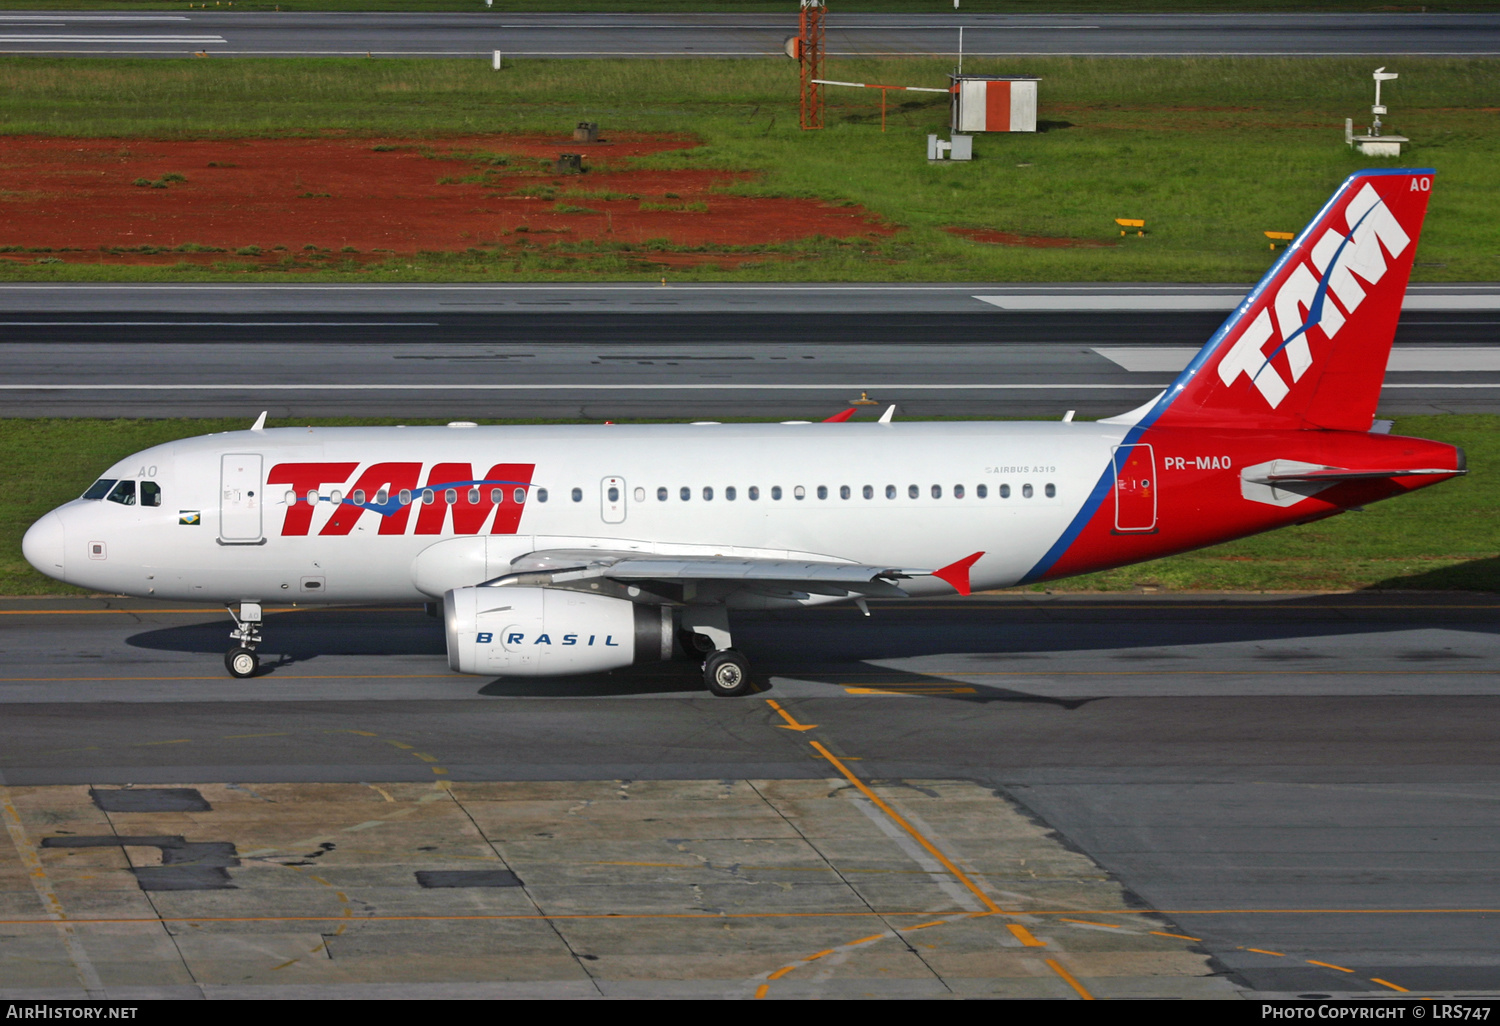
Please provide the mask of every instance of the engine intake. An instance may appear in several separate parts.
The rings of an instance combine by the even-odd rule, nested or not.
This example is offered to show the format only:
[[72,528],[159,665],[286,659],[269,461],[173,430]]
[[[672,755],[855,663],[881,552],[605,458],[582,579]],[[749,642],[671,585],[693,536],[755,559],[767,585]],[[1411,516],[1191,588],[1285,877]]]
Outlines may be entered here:
[[467,587],[447,591],[443,601],[449,666],[461,673],[513,676],[546,676],[600,672],[640,663],[670,659],[674,653],[675,629],[670,606],[639,605],[623,599],[558,589],[515,587]]

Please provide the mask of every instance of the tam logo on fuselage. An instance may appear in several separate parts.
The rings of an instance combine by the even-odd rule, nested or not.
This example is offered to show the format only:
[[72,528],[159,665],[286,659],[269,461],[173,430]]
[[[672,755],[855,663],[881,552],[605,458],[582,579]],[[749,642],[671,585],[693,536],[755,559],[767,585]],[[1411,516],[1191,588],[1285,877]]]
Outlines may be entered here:
[[[1300,260],[1283,279],[1272,302],[1262,309],[1218,363],[1218,374],[1224,385],[1232,385],[1242,374],[1248,377],[1272,409],[1278,407],[1315,361],[1308,338],[1311,327],[1318,326],[1325,340],[1332,339],[1367,296],[1360,280],[1372,286],[1379,283],[1387,271],[1386,252],[1395,259],[1409,246],[1411,239],[1368,181],[1348,202],[1343,212],[1348,236],[1330,226],[1312,246],[1307,260]],[[1284,352],[1291,385],[1271,361]],[[1413,191],[1430,191],[1431,179],[1412,179]],[[1268,340],[1276,344],[1267,352]],[[1329,291],[1338,302],[1329,302]]]
[[286,491],[274,502],[285,507],[281,536],[309,536],[317,513],[329,510],[316,533],[320,536],[348,535],[367,513],[379,518],[379,535],[406,535],[414,507],[417,511],[414,535],[441,535],[449,528],[456,535],[493,534],[516,534],[530,492],[535,464],[495,464],[480,478],[469,463],[433,463],[422,486],[422,462],[371,463],[356,478],[359,462],[277,463],[267,476],[267,485],[286,485]]

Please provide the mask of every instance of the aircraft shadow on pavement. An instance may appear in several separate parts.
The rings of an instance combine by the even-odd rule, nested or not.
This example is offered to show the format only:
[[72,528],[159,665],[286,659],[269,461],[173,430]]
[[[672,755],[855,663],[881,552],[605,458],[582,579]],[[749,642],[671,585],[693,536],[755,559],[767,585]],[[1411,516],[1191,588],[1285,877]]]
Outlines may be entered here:
[[[1403,596],[1401,609],[1372,609],[1379,599],[1369,593],[1317,596],[1265,603],[1180,603],[1123,599],[1094,610],[1083,604],[979,604],[957,611],[950,605],[873,610],[869,619],[852,608],[734,615],[735,645],[751,659],[753,680],[763,692],[772,688],[774,678],[828,685],[831,694],[858,687],[970,702],[1027,702],[1074,708],[1097,699],[1058,699],[964,679],[968,665],[977,673],[1010,667],[1022,672],[1033,662],[1039,675],[1048,673],[1047,661],[1059,655],[1107,652],[1134,670],[1196,659],[1192,647],[1231,643],[1289,642],[1340,635],[1371,635],[1429,625],[1491,634],[1500,631],[1500,622],[1488,608],[1464,611]],[[442,623],[411,607],[373,610],[302,610],[271,615],[265,622],[262,671],[265,675],[324,656],[431,656],[436,673],[447,663]],[[686,661],[646,664],[606,673],[544,678],[499,678],[477,686],[477,694],[493,697],[594,697],[702,692],[703,684],[697,664]],[[228,619],[146,630],[125,639],[132,647],[169,652],[219,654],[230,648]],[[948,676],[871,665],[881,660],[944,656]],[[1270,650],[1254,656],[1269,662],[1330,658],[1313,652]],[[1480,566],[1470,573],[1487,574],[1495,571]]]
[[[431,655],[446,661],[446,646],[442,622],[426,616],[418,609],[384,609],[365,611],[326,611],[312,610],[270,614],[263,624],[264,643],[259,649],[265,662],[286,665],[326,655],[371,656]],[[223,653],[233,645],[228,636],[232,624],[226,614],[225,619],[155,629],[130,636],[125,642],[135,648],[186,653]]]

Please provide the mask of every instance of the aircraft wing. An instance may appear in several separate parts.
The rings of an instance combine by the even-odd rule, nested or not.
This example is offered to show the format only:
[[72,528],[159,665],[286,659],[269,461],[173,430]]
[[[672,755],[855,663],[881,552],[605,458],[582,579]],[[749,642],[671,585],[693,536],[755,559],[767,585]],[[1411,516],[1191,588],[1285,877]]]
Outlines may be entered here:
[[963,594],[968,594],[968,570],[979,554],[944,569],[916,568],[843,562],[734,556],[677,556],[593,550],[540,550],[514,560],[515,571],[485,582],[482,586],[548,586],[603,579],[622,583],[682,585],[700,583],[713,585],[770,588],[838,596],[846,595],[899,597],[905,594],[896,582],[914,577],[937,576],[949,581]]

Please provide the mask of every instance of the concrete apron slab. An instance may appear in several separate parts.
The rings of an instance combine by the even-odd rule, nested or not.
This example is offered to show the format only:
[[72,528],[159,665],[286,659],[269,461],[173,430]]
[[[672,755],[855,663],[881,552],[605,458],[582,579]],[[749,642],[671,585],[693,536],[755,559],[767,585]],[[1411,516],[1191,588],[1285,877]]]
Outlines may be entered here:
[[[121,797],[110,788],[62,786],[0,788],[9,842],[0,849],[0,998],[58,997],[723,997],[1235,997],[1237,991],[1170,921],[1142,911],[1109,875],[1002,796],[966,781],[871,782],[869,795],[835,777],[827,780],[766,780],[315,784],[198,784],[191,795]],[[190,865],[202,851],[212,872],[162,878],[159,867]]]

